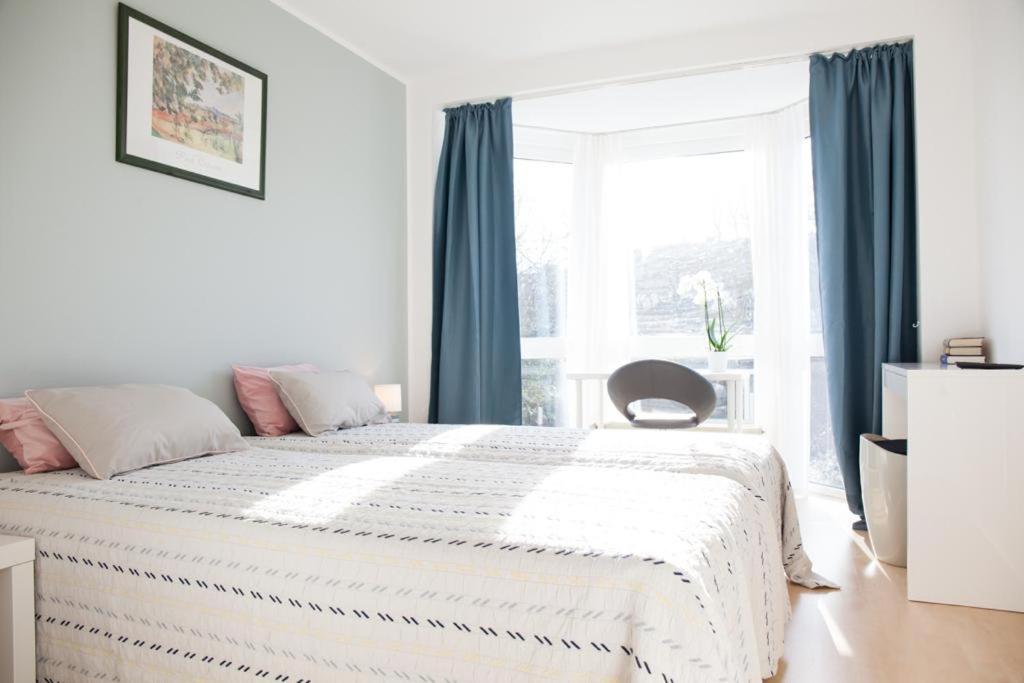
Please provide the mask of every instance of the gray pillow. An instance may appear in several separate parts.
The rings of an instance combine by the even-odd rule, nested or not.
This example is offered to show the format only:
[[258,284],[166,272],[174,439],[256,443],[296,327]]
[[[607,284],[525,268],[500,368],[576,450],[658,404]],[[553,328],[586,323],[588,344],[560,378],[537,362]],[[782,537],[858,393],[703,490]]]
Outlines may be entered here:
[[348,428],[389,421],[388,413],[367,382],[357,374],[348,371],[334,372],[308,372],[270,369],[269,373],[283,404],[303,431],[312,436],[341,428]]
[[160,385],[128,385],[32,390],[25,394],[35,406],[47,427],[69,452],[82,469],[95,478],[106,479],[114,475],[146,467],[205,455],[246,449],[248,445],[237,428],[216,405],[183,388]]

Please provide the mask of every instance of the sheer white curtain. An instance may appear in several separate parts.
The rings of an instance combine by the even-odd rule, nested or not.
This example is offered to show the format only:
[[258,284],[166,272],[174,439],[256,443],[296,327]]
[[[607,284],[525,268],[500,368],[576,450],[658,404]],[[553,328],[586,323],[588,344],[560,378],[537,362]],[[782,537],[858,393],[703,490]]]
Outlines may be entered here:
[[615,195],[615,177],[621,165],[621,143],[618,136],[580,134],[576,145],[574,198],[570,258],[567,280],[567,325],[568,331],[567,366],[570,370],[597,371],[612,369],[627,356],[630,325],[629,293],[631,284],[625,252],[625,237],[618,224],[620,212]]
[[[616,177],[621,171],[621,138],[614,134],[581,134],[576,137],[575,172],[570,258],[567,276],[567,328],[566,369],[570,371],[610,371],[628,359],[631,328],[630,299],[632,284],[629,267],[628,230],[623,229],[623,211],[616,192]],[[594,405],[593,397],[586,397],[584,408]],[[582,419],[587,423],[595,417],[586,413]]]
[[786,463],[795,492],[799,496],[806,492],[810,442],[810,317],[808,240],[803,215],[806,205],[802,144],[807,103],[803,102],[778,112],[757,117],[750,123],[748,150],[750,154],[752,176],[751,243],[754,288],[755,368],[755,413],[758,422]]

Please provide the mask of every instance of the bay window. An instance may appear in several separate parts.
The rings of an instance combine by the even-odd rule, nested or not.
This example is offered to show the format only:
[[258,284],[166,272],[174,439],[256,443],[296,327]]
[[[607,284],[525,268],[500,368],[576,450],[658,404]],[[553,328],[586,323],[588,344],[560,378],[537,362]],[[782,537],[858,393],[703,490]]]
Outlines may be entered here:
[[[752,197],[750,161],[744,121],[724,121],[602,135],[580,134],[517,126],[515,172],[517,254],[522,351],[524,424],[569,425],[575,422],[574,388],[565,378],[566,371],[607,371],[634,358],[668,358],[696,368],[706,367],[707,341],[705,332],[702,283],[721,293],[726,320],[733,335],[731,366],[752,369],[756,335],[754,316],[755,281],[751,245]],[[825,394],[809,143],[802,150],[804,171],[791,181],[805,184],[807,245],[809,261],[810,314],[811,482],[838,486]],[[724,392],[720,392],[720,405],[713,418],[724,418]],[[608,404],[604,416],[614,414]]]

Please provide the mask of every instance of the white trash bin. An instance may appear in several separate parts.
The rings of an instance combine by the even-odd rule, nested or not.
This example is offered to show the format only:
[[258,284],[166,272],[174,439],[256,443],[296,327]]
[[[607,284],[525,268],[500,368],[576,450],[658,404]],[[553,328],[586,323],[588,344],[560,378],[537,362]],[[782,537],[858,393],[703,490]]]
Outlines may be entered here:
[[905,567],[907,556],[907,456],[887,450],[879,446],[878,442],[887,441],[882,436],[865,434],[860,437],[860,466],[863,506],[871,543],[877,559],[893,565]]

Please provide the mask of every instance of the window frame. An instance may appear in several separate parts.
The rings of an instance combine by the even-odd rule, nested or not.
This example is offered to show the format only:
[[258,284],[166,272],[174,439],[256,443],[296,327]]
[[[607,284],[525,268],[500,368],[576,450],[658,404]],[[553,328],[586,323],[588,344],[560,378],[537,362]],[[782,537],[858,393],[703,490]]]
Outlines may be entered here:
[[[704,156],[727,153],[746,152],[747,146],[746,122],[742,119],[731,119],[636,130],[621,133],[623,163],[673,158]],[[706,337],[699,333],[676,333],[660,335],[640,335],[633,332],[629,338],[629,350],[632,357],[698,357],[707,355]],[[752,359],[754,351],[754,334],[742,334],[733,338],[732,355],[734,359]]]
[[[663,158],[697,156],[744,151],[749,148],[747,130],[749,116],[735,119],[694,123],[621,132],[623,162],[652,160]],[[514,144],[513,155],[514,159],[571,164],[575,163],[577,137],[580,133],[525,126],[514,126]],[[628,354],[634,358],[642,357],[693,358],[706,356],[708,352],[704,335],[679,333],[659,335],[640,335],[633,333],[628,338]],[[526,360],[549,359],[567,361],[567,339],[564,333],[560,337],[521,337],[521,359]],[[731,353],[734,360],[753,360],[755,350],[755,333],[735,336]],[[810,336],[810,359],[824,356],[822,333],[807,331]],[[804,136],[809,137],[809,121],[804,117]]]
[[[521,126],[514,126],[513,145],[513,159],[566,164],[575,165],[576,133]],[[550,359],[565,361],[567,354],[567,341],[564,335],[556,337],[520,337],[521,359],[528,360]]]
[[576,133],[522,126],[514,126],[513,145],[513,159],[573,164],[575,160]]

